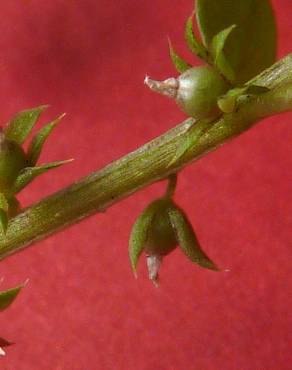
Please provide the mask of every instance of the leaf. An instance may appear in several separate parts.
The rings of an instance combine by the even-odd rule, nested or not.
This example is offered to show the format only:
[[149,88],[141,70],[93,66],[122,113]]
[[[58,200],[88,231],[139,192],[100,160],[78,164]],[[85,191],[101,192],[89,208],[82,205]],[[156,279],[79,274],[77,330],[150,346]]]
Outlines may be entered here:
[[147,240],[149,227],[150,227],[155,214],[160,205],[161,200],[156,200],[149,205],[140,215],[137,219],[132,228],[129,243],[129,255],[132,269],[136,277],[136,271],[138,260],[145,246]]
[[210,128],[210,125],[213,119],[203,119],[196,121],[191,118],[190,120],[191,124],[188,128],[185,135],[182,137],[180,139],[175,153],[168,165],[168,168],[179,162],[198,141],[206,130],[206,129]]
[[217,68],[229,81],[233,81],[234,79],[234,72],[228,61],[225,56],[223,49],[225,45],[226,41],[228,37],[232,31],[236,26],[237,25],[231,25],[231,26],[223,30],[214,36],[211,43],[211,53],[214,59],[214,63]]
[[28,160],[31,166],[34,166],[37,162],[41,153],[44,144],[48,137],[52,131],[64,116],[66,114],[62,115],[45,126],[40,130],[38,132],[33,138],[29,146],[27,156],[28,156]]
[[8,208],[8,203],[6,198],[4,194],[2,193],[0,193],[0,229],[2,230],[3,234],[6,234],[8,223],[8,214],[7,216]]
[[0,311],[2,311],[9,307],[13,302],[16,298],[20,291],[25,285],[26,284],[22,284],[18,286],[5,291],[0,292]]
[[200,58],[207,62],[208,62],[208,51],[205,47],[196,37],[194,33],[193,26],[194,13],[192,13],[192,14],[187,20],[185,26],[185,39],[190,50]]
[[34,126],[38,119],[41,113],[49,106],[44,105],[42,106],[22,111],[16,114],[12,120],[10,121],[5,129],[5,134],[6,138],[16,141],[20,145],[24,142]]
[[213,270],[218,271],[217,267],[202,250],[195,234],[192,227],[187,218],[182,211],[176,206],[169,209],[169,218],[172,225],[176,233],[179,246],[187,257],[193,262],[196,263],[202,267]]
[[246,88],[246,92],[247,94],[256,95],[260,95],[269,91],[270,91],[270,89],[264,86],[254,85],[248,85]]
[[70,159],[68,160],[58,161],[50,163],[35,167],[27,167],[22,170],[16,180],[13,186],[12,192],[15,194],[17,193],[30,183],[33,180],[38,176],[54,168],[56,168],[64,164],[71,162],[74,159]]
[[220,109],[225,113],[232,113],[236,109],[238,97],[245,93],[247,88],[243,87],[244,88],[236,88],[229,90],[226,94],[222,96],[218,99],[217,103]]
[[246,85],[246,86],[239,88],[235,88],[228,91],[228,93],[218,99],[218,105],[221,110],[225,113],[229,113],[234,112],[239,102],[244,100],[250,95],[259,95],[267,92],[271,90],[267,87],[255,85]]
[[169,51],[171,59],[175,67],[178,72],[182,73],[189,69],[190,68],[192,68],[192,66],[183,59],[175,52],[173,48],[170,40],[168,40],[169,44]]
[[273,11],[269,0],[238,0],[234,1],[226,0],[196,0],[196,15],[199,28],[204,45],[208,48],[210,47],[213,37],[220,32],[233,24],[237,25],[236,29],[232,33],[226,42],[224,49],[225,56],[235,74],[235,83],[240,84],[244,83],[272,64],[275,60],[276,48],[276,26]]

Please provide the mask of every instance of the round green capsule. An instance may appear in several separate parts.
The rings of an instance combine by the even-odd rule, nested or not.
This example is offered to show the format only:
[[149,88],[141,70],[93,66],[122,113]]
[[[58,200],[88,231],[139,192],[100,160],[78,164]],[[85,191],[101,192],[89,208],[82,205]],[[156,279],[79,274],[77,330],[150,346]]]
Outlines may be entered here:
[[177,247],[177,241],[175,233],[169,219],[168,212],[171,204],[173,204],[168,200],[160,199],[156,201],[159,205],[154,215],[152,220],[151,225],[148,230],[147,240],[144,251],[148,255],[157,255],[164,256],[168,254]]
[[176,98],[177,103],[186,114],[197,119],[208,118],[214,118],[220,114],[220,110],[217,103],[218,98],[222,95],[226,93],[229,88],[229,85],[215,69],[207,66],[193,67],[189,69],[178,77],[178,86]]
[[153,80],[148,77],[145,78],[145,84],[153,90],[161,94],[175,99],[180,108],[189,116],[198,119],[212,119],[217,117],[221,112],[217,102],[219,97],[225,94],[230,88],[229,83],[213,68],[209,66],[201,66],[188,69],[177,78],[169,78],[164,81],[157,81]]

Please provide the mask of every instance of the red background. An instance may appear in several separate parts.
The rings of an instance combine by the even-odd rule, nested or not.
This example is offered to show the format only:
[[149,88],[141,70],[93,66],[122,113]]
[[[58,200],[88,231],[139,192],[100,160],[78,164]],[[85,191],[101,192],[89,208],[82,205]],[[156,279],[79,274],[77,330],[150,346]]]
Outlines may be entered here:
[[[180,175],[176,199],[188,214],[206,251],[219,266],[232,269],[230,273],[216,273],[195,267],[177,250],[163,262],[161,288],[156,290],[147,279],[144,262],[140,262],[139,279],[133,279],[128,260],[127,245],[131,226],[142,209],[163,191],[165,184],[156,184],[114,206],[104,214],[95,216],[1,262],[1,276],[5,277],[3,289],[30,278],[29,283],[9,310],[1,314],[1,336],[16,342],[0,360],[0,368],[7,370],[222,370],[291,370],[291,240],[292,208],[291,177],[292,159],[292,134],[291,115],[285,114],[264,120],[254,128],[188,168]],[[183,39],[183,22],[192,10],[193,0],[168,1],[100,0],[11,0],[0,4],[0,71],[1,75],[0,96],[1,105],[0,118],[4,123],[18,110],[46,103],[52,104],[38,126],[65,111],[68,115],[53,134],[43,153],[41,162],[75,157],[75,162],[38,179],[20,195],[23,204],[28,205],[132,150],[183,120],[184,116],[172,102],[149,91],[142,84],[146,73],[156,78],[165,78],[175,74],[168,57],[167,38],[169,34],[180,53],[189,57]],[[292,27],[291,20],[292,0],[274,0],[279,29],[279,57],[291,51]]]

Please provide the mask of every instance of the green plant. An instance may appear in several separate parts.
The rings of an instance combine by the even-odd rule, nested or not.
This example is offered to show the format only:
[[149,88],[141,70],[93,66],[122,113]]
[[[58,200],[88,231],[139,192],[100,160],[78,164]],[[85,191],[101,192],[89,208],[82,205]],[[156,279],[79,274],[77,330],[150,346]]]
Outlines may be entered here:
[[131,235],[130,246],[130,258],[134,272],[140,254],[144,251],[149,255],[148,264],[151,279],[156,283],[160,259],[171,252],[177,244],[190,259],[202,267],[217,270],[216,266],[203,251],[185,214],[172,200],[179,171],[185,166],[250,128],[262,118],[292,109],[292,54],[274,64],[276,45],[276,34],[273,14],[269,0],[239,0],[233,3],[225,0],[197,0],[195,13],[201,36],[197,38],[193,29],[194,13],[186,20],[185,37],[189,49],[204,62],[204,66],[194,67],[180,57],[169,42],[171,59],[181,76],[160,82],[146,78],[145,83],[153,89],[175,99],[189,118],[173,129],[134,152],[60,191],[21,211],[15,195],[37,176],[66,162],[62,161],[35,166],[44,143],[60,118],[45,126],[33,139],[26,154],[21,147],[44,107],[35,108],[20,113],[13,118],[0,136],[0,222],[2,229],[0,244],[0,258],[4,258],[93,213],[104,211],[110,206],[145,186],[165,178],[169,183],[165,197],[151,203],[136,221]]
[[[21,289],[23,288],[26,283],[23,284],[18,286],[4,291],[0,291],[0,310],[1,312],[5,310],[11,305],[18,295]],[[5,347],[11,345],[12,343],[3,338],[0,337],[0,356],[6,355],[5,354],[5,350],[4,352],[3,347]]]

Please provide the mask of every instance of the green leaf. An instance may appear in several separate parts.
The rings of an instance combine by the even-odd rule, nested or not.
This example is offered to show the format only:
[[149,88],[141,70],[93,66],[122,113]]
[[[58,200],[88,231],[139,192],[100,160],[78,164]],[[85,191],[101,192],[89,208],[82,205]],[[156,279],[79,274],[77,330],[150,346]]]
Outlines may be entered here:
[[49,106],[44,105],[42,106],[22,111],[16,114],[12,120],[10,121],[5,129],[5,134],[6,138],[16,141],[18,144],[22,144],[27,138],[38,119],[41,113]]
[[234,24],[238,25],[228,39],[224,48],[224,53],[226,58],[235,74],[235,84],[241,84],[247,81],[269,66],[274,62],[276,53],[276,26],[273,11],[269,0],[238,0],[234,1],[226,0],[196,0],[196,15],[198,24],[204,44],[208,49],[210,47],[213,37],[221,31]]
[[270,91],[270,89],[264,86],[254,85],[248,85],[246,88],[246,92],[247,94],[256,95],[260,95],[269,91]]
[[187,130],[185,135],[179,140],[177,148],[175,153],[173,157],[168,165],[170,167],[179,162],[198,141],[204,133],[210,126],[213,119],[203,119],[196,121],[192,118],[189,118],[191,124]]
[[6,198],[4,194],[2,193],[0,193],[0,229],[1,229],[3,234],[6,234],[8,223],[8,213],[7,215],[8,209],[8,203]]
[[217,68],[229,81],[233,81],[234,79],[234,72],[228,61],[225,56],[223,49],[225,45],[226,41],[228,37],[232,31],[236,26],[237,25],[231,25],[231,26],[225,29],[214,36],[211,43],[211,53],[214,59],[214,63]]
[[12,190],[14,194],[18,193],[21,190],[26,186],[33,180],[38,176],[54,168],[56,168],[64,164],[68,163],[72,161],[72,159],[68,159],[70,160],[58,161],[54,162],[35,167],[27,167],[22,170],[17,178],[15,182]]
[[196,263],[202,267],[213,270],[218,271],[217,267],[203,251],[200,246],[200,245],[191,225],[182,210],[181,210],[176,206],[169,210],[169,218],[172,225],[176,233],[177,238],[179,246],[184,253],[192,262]]
[[228,93],[220,97],[219,98],[217,102],[220,109],[225,113],[231,113],[236,110],[237,105],[237,101],[238,97],[245,93],[247,88],[243,87],[244,88],[235,88],[228,91]]
[[148,234],[151,224],[156,212],[159,208],[161,202],[160,200],[156,200],[149,205],[141,214],[137,219],[133,225],[130,237],[129,244],[129,256],[131,264],[132,269],[136,277],[136,271],[138,260],[144,248],[147,241]]
[[31,166],[34,166],[37,162],[41,153],[44,144],[48,137],[52,131],[64,116],[66,114],[62,115],[45,126],[34,136],[29,146],[27,155],[28,157],[28,161]]
[[20,291],[23,287],[24,287],[25,283],[14,288],[12,288],[8,290],[0,292],[0,311],[2,311],[9,307],[13,302],[16,298]]
[[190,50],[196,55],[200,58],[207,62],[208,62],[208,51],[204,46],[196,37],[194,33],[193,26],[194,13],[192,13],[192,14],[187,20],[185,26],[185,39]]
[[244,100],[250,95],[259,95],[267,92],[271,90],[267,87],[255,85],[246,85],[246,86],[239,88],[235,88],[228,91],[228,93],[218,99],[218,105],[221,110],[225,113],[230,113],[234,111],[237,107],[239,102]]
[[177,71],[181,73],[185,72],[187,70],[192,67],[192,66],[183,59],[175,52],[170,40],[168,40],[169,44],[169,51],[171,59]]

